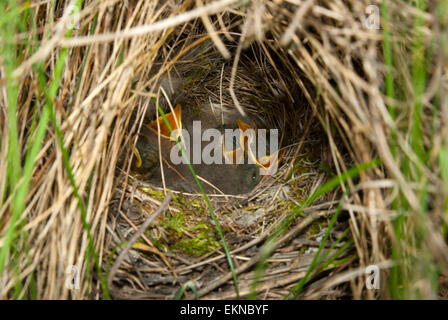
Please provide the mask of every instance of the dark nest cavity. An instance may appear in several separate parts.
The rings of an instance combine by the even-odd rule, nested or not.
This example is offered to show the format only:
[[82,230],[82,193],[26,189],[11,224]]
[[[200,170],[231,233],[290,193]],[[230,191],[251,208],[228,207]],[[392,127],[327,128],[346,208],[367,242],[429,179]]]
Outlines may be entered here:
[[[263,177],[255,189],[248,193],[236,195],[209,195],[212,206],[224,233],[230,251],[236,254],[235,265],[239,266],[256,255],[260,244],[270,236],[289,210],[322,184],[330,167],[326,138],[298,82],[302,83],[312,93],[311,85],[304,75],[299,73],[285,52],[254,43],[242,50],[236,63],[237,42],[224,41],[232,54],[232,59],[225,60],[205,33],[199,33],[196,26],[195,31],[172,35],[173,40],[168,42],[147,72],[148,76],[144,77],[145,70],[135,78],[136,95],[140,95],[135,106],[135,112],[127,133],[134,138],[130,146],[135,145],[142,126],[156,118],[156,103],[167,113],[176,104],[196,106],[200,110],[217,106],[237,110],[230,91],[232,87],[241,107],[259,128],[278,128],[280,133],[280,147],[284,152],[276,175]],[[212,298],[236,298],[231,279],[217,293],[209,286],[230,273],[229,266],[221,245],[214,221],[207,210],[206,202],[201,194],[173,191],[174,198],[165,214],[144,233],[124,262],[114,281],[121,295],[132,297],[157,298],[174,298],[180,287],[191,284],[204,296]],[[137,227],[154,212],[165,196],[163,189],[152,184],[151,180],[132,170],[133,148],[122,148],[126,157],[119,172],[119,185],[112,207],[112,228],[120,241],[128,241]],[[279,298],[285,287],[306,269],[325,230],[326,218],[316,217],[305,223],[314,227],[299,235],[271,257],[262,282],[262,292],[267,293],[266,288],[271,288],[269,298]],[[247,296],[254,274],[249,268],[239,279],[242,294]],[[334,206],[332,199],[316,202],[316,208],[326,209]],[[279,281],[285,285],[271,285]],[[232,70],[236,75],[232,81]]]

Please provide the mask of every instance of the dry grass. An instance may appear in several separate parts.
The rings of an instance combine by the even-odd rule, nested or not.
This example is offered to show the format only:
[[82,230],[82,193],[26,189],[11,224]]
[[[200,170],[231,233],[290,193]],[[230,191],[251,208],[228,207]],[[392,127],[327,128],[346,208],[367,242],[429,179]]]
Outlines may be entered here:
[[[108,291],[116,298],[174,298],[180,287],[187,288],[182,297],[229,298],[255,296],[262,299],[277,299],[292,295],[302,298],[446,298],[447,254],[448,145],[446,91],[446,14],[444,5],[429,0],[425,9],[394,0],[382,7],[381,30],[369,30],[364,25],[365,7],[379,1],[234,1],[108,1],[92,0],[83,2],[78,26],[68,38],[66,34],[69,17],[65,8],[80,1],[45,1],[2,8],[18,23],[12,34],[2,20],[0,67],[0,195],[0,298],[76,299],[107,298],[107,272],[136,229],[160,206],[165,193],[149,187],[131,172],[131,150],[141,125],[156,112],[151,98],[161,99],[158,82],[169,74],[185,76],[206,57],[215,64],[199,77],[200,84],[191,89],[194,99],[209,99],[262,117],[284,134],[282,145],[287,150],[277,175],[264,179],[254,192],[244,197],[212,196],[211,204],[224,231],[238,277],[239,292],[235,291],[230,268],[201,195],[175,195],[164,217],[146,231],[113,272]],[[208,252],[196,256],[172,248],[180,239],[193,239],[202,231],[209,235]],[[366,290],[364,268],[373,263],[381,268],[380,290]],[[66,286],[68,266],[79,267],[80,288],[74,291]],[[315,251],[328,230],[329,239],[322,250],[337,256],[314,264]],[[185,216],[181,237],[167,225],[179,213]],[[205,45],[210,49],[196,61],[193,53]]]

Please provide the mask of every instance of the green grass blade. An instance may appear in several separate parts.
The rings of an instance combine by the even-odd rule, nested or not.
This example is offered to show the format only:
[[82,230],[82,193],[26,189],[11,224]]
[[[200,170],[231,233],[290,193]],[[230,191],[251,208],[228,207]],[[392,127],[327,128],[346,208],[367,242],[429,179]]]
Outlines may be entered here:
[[[223,233],[221,227],[212,207],[208,197],[193,168],[186,154],[181,145],[179,140],[175,136],[175,141],[177,146],[181,152],[183,157],[189,168],[206,202],[208,210],[216,226],[217,231],[222,243],[233,277],[234,284],[237,297],[239,300],[239,291],[237,278],[233,263],[228,246]],[[160,106],[154,101],[158,107],[159,112],[161,115],[165,123],[169,129],[171,133],[174,132],[168,121],[165,114]]]

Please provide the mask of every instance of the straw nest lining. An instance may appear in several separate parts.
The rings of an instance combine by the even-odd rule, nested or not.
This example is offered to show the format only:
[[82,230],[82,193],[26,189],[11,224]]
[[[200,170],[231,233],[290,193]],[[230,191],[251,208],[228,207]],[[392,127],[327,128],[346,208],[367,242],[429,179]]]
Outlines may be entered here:
[[[153,87],[166,91],[163,97],[160,90],[156,96],[159,104],[166,113],[176,104],[193,105],[198,112],[207,112],[202,108],[237,109],[229,89],[232,85],[239,105],[247,114],[239,119],[249,119],[262,128],[278,128],[280,132],[280,148],[285,151],[277,173],[272,176],[265,176],[255,189],[248,194],[228,195],[224,194],[208,195],[231,250],[238,250],[241,255],[250,256],[254,254],[254,242],[272,233],[271,229],[283,219],[291,205],[301,200],[322,181],[322,175],[317,168],[323,144],[321,130],[301,90],[289,75],[286,67],[275,51],[253,44],[241,52],[238,64],[225,60],[209,38],[201,23],[187,25],[180,33],[173,32],[171,38],[175,41],[166,40],[166,46],[172,50],[173,61],[162,53],[151,67],[150,75],[164,69],[168,60],[171,65]],[[214,275],[218,262],[220,271],[228,269],[225,258],[216,259],[222,254],[218,235],[215,230],[214,223],[206,209],[206,203],[200,194],[177,192],[170,211],[145,234],[162,251],[154,255],[155,250],[143,245],[134,254],[134,259],[128,261],[124,269],[131,274],[142,270],[139,282],[146,282],[147,288],[138,288],[137,282],[132,290],[125,285],[118,291],[149,298],[173,297],[179,287],[195,278],[194,286],[205,288],[208,282],[218,279]],[[133,232],[129,219],[139,225],[154,209],[154,198],[160,201],[165,197],[146,176],[131,172],[133,184],[128,181],[127,188],[119,188],[116,197],[117,202],[112,211],[118,218],[115,228],[122,241],[127,241]],[[155,103],[145,95],[139,99],[136,109],[136,115],[133,124],[146,123],[156,117]],[[232,42],[222,37],[220,38],[233,55],[238,48],[236,40]],[[124,191],[125,195],[123,206],[127,218],[119,215],[118,204]],[[136,92],[142,92],[138,83],[146,85],[140,75],[136,80]],[[131,160],[134,155],[132,149],[126,148],[122,151]],[[126,173],[119,175],[119,181],[126,181]],[[242,285],[248,288],[248,282],[241,278]],[[150,250],[152,254],[148,257],[144,249]],[[284,259],[293,261],[294,254]],[[282,272],[276,277],[283,278],[286,272]],[[285,56],[284,61],[290,64],[291,60]],[[232,80],[232,70],[236,70],[234,80]],[[272,270],[278,269],[278,265],[274,264]],[[227,19],[236,19],[231,14]],[[191,264],[200,264],[192,269]],[[228,297],[233,296],[231,288]],[[177,279],[173,286],[171,280]],[[309,82],[304,80],[310,88]]]
[[[226,27],[213,42],[200,20],[176,27],[166,40],[152,64],[147,64],[134,80],[136,99],[135,113],[130,125],[130,135],[156,116],[155,104],[149,97],[154,97],[167,113],[176,103],[196,105],[198,109],[216,106],[233,109],[240,107],[265,128],[279,128],[281,137],[281,147],[286,151],[278,171],[274,176],[266,176],[252,193],[236,196],[211,196],[211,201],[231,251],[242,258],[234,263],[240,265],[255,258],[263,243],[283,221],[291,208],[303,200],[325,182],[327,174],[319,168],[323,158],[330,171],[332,166],[325,134],[310,103],[316,104],[316,91],[305,73],[296,67],[296,63],[278,43],[273,29],[260,43],[247,39],[247,21],[232,12],[220,15],[221,25]],[[229,278],[230,271],[211,218],[201,195],[177,193],[166,215],[151,227],[121,267],[122,274],[115,279],[117,297],[173,298],[180,287],[189,283],[196,288],[201,296],[219,298],[235,298],[236,294]],[[300,219],[290,227],[300,228],[281,242],[281,249],[273,254],[259,293],[271,292],[266,298],[277,297],[302,276],[311,261],[316,248],[326,229],[326,213],[334,212],[334,201],[340,196],[334,192],[329,198],[319,198],[314,204],[319,213],[302,226]],[[132,161],[133,152],[128,148],[123,152],[129,156],[118,177],[119,185],[112,211],[112,227],[121,241],[128,241],[138,225],[150,215],[165,196],[137,175],[126,176],[126,165]],[[254,276],[248,264],[238,277],[242,296],[247,295]],[[216,41],[222,43],[232,58],[226,60],[215,45]],[[342,166],[351,166],[353,161],[342,150],[344,157]],[[341,222],[332,232],[337,235],[346,224]],[[342,141],[336,136],[333,147],[342,145]],[[212,291],[221,280],[220,293]],[[305,51],[310,52],[309,45],[304,41]],[[309,223],[315,227],[307,229]],[[215,25],[220,23],[213,18]]]
[[[384,168],[369,169],[325,197],[316,198],[277,241],[275,250],[258,288],[259,298],[282,298],[302,278],[322,235],[343,191],[346,195],[342,204],[349,217],[334,228],[333,240],[349,224],[354,245],[345,250],[341,264],[331,267],[309,285],[301,295],[316,298],[349,295],[356,298],[373,297],[374,291],[364,291],[363,268],[373,262],[381,265],[389,255],[387,240],[392,237],[390,220],[394,213],[389,208],[391,200],[399,189],[414,210],[417,199],[413,189],[394,164],[387,138],[390,128],[397,128],[389,116],[381,89],[385,70],[380,53],[381,36],[377,31],[364,28],[365,7],[376,1],[253,1],[246,5],[231,0],[207,2],[206,8],[201,1],[104,1],[85,1],[80,15],[79,26],[72,38],[64,38],[67,2],[57,2],[53,15],[50,3],[43,1],[31,7],[38,20],[35,33],[30,33],[30,44],[50,34],[52,41],[42,41],[42,48],[33,54],[23,52],[24,63],[13,73],[21,78],[18,89],[19,144],[25,148],[35,114],[40,115],[47,99],[31,66],[36,62],[44,62],[44,73],[50,75],[56,68],[61,46],[68,47],[66,67],[62,73],[58,91],[52,101],[77,188],[77,197],[65,166],[57,135],[50,131],[38,156],[26,207],[22,215],[25,233],[14,243],[16,251],[1,276],[0,297],[12,297],[17,279],[23,282],[15,296],[22,297],[33,291],[38,298],[104,298],[89,247],[93,245],[103,272],[123,249],[121,245],[163,201],[163,193],[142,187],[143,183],[130,176],[130,148],[136,141],[136,134],[144,121],[146,110],[151,110],[150,97],[157,97],[158,79],[176,68],[176,63],[187,57],[191,49],[185,46],[213,34],[213,52],[231,56],[230,60],[223,60],[219,54],[214,57],[230,69],[239,53],[239,68],[249,61],[261,70],[269,70],[267,81],[273,88],[258,91],[272,100],[277,89],[284,108],[279,116],[266,107],[274,125],[283,128],[288,135],[282,146],[290,146],[271,190],[262,192],[242,203],[220,198],[212,198],[231,250],[238,250],[233,255],[243,296],[247,296],[253,279],[253,268],[271,231],[294,206],[326,181],[325,170],[316,168],[319,162],[326,164],[330,172],[339,174],[352,165],[366,163],[378,156],[384,161]],[[129,253],[111,280],[122,296],[131,297],[172,298],[178,287],[191,281],[201,297],[230,298],[235,296],[227,262],[200,197],[177,196],[170,204],[169,219],[158,221]],[[192,240],[198,232],[209,236],[199,239],[215,249],[197,257],[185,254],[186,246],[167,252],[162,250],[176,241],[176,229],[180,227],[197,227],[180,231]],[[412,18],[418,13],[401,2],[390,2],[389,14],[403,21],[396,26],[389,26],[392,34],[405,34],[412,29]],[[66,286],[67,268],[73,265],[79,268],[80,290],[73,290]],[[0,213],[1,236],[10,220],[10,199],[6,199]],[[2,133],[1,159],[6,159],[8,135]],[[91,225],[87,232],[80,210],[81,202],[85,203],[86,221]],[[294,181],[284,189],[279,189],[292,177],[284,175],[291,169],[295,172]],[[181,212],[189,216],[189,222],[172,218]],[[5,161],[0,161],[1,177],[7,177]],[[244,103],[244,90],[234,86],[239,99]],[[237,71],[237,81],[252,83]],[[6,127],[5,112],[0,115],[1,128]],[[226,103],[233,103],[223,85]],[[1,97],[2,110],[6,110],[6,97]],[[360,269],[345,273],[349,266]],[[397,61],[400,67],[409,56]],[[36,100],[36,113],[30,111]],[[271,184],[268,179],[259,186]],[[20,41],[29,35],[20,34]],[[404,80],[403,91],[409,86]],[[20,266],[19,273],[13,262]]]

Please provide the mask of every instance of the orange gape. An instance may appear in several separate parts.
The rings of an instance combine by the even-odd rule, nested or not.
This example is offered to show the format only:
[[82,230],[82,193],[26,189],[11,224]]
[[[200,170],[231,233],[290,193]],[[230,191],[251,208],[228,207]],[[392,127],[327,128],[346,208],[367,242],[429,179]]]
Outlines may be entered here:
[[[254,142],[255,135],[249,135],[249,136],[242,134],[249,129],[253,129],[252,126],[240,120],[236,120],[238,126],[240,130],[240,137],[239,146],[232,150],[225,150],[225,141],[223,138],[223,154],[225,158],[232,161],[233,165],[236,166],[243,156],[246,151],[257,166],[263,169],[268,170],[274,161],[279,161],[283,153],[282,151],[270,155],[266,155],[260,158],[257,158],[252,149],[247,147]],[[150,122],[145,126],[156,134],[158,134],[160,128],[160,136],[165,139],[174,140],[171,136],[171,132],[162,115],[159,118]],[[173,111],[165,115],[172,130],[182,129],[182,108],[180,104],[177,104]],[[136,156],[136,167],[140,168],[143,160],[135,147],[134,152]],[[177,140],[181,136],[179,131],[176,135]]]
[[[166,139],[175,140],[171,137],[171,133],[170,129],[165,122],[162,115],[159,118],[153,121],[146,125],[149,129],[158,134],[158,125],[160,129],[160,136]],[[168,113],[165,115],[173,132],[177,129],[182,129],[181,116],[181,106],[179,103],[175,108],[173,113]],[[179,138],[180,132],[177,132],[176,138]]]
[[223,154],[226,159],[234,165],[232,166],[237,166],[238,162],[240,162],[243,156],[243,152],[242,148],[238,147],[235,149],[229,151],[225,150],[225,145],[224,141],[222,145],[223,147]]
[[[165,139],[176,140],[171,137],[171,133],[170,129],[163,118],[161,115],[159,118],[148,123],[145,126],[152,131],[158,136],[158,130],[160,127],[160,136]],[[165,114],[165,118],[166,117],[170,126],[173,131],[177,129],[182,129],[181,114],[181,106],[179,103],[174,109],[174,113],[170,112]],[[144,160],[141,156],[140,153],[135,146],[133,149],[135,156],[135,164],[134,164],[137,169],[141,168]],[[180,134],[178,131],[175,138],[179,138]]]
[[271,155],[266,155],[260,158],[257,158],[252,149],[248,146],[253,143],[253,139],[255,139],[255,135],[246,136],[242,134],[244,132],[249,129],[253,127],[240,120],[236,120],[236,121],[241,132],[240,137],[240,143],[243,149],[247,151],[248,154],[257,165],[261,168],[267,170],[270,168],[272,161],[280,161],[281,157],[283,153],[282,151],[277,152]]
[[[194,121],[201,121],[201,138],[204,131],[210,129],[218,130],[222,135],[222,130],[231,129],[223,127],[226,125],[234,130],[235,124],[239,124],[239,133],[235,136],[231,134],[231,139],[236,139],[236,146],[233,140],[226,150],[225,135],[221,139],[223,150],[224,163],[195,163],[191,164],[197,176],[203,178],[208,184],[202,186],[209,192],[214,192],[218,190],[227,194],[241,194],[249,192],[259,183],[264,169],[269,166],[269,170],[275,167],[271,164],[276,164],[278,153],[247,163],[246,159],[250,156],[254,158],[255,152],[251,153],[241,142],[249,143],[253,141],[252,135],[245,134],[248,138],[243,137],[244,130],[251,129],[251,126],[239,120],[239,115],[235,115],[225,123],[217,121],[209,113],[200,115],[193,113],[191,108],[187,106],[176,105],[172,112],[167,112],[165,117],[162,116],[145,124],[142,128],[134,150],[135,154],[133,166],[153,183],[158,186],[164,186],[180,191],[199,192],[190,170],[190,165],[172,160],[172,149],[176,136],[172,135],[170,131],[182,129],[190,130]],[[186,147],[191,155],[195,141],[191,141]],[[192,131],[189,136],[182,137],[180,131],[176,138],[191,138]],[[233,165],[228,164],[231,158]],[[203,150],[201,145],[201,156]]]

